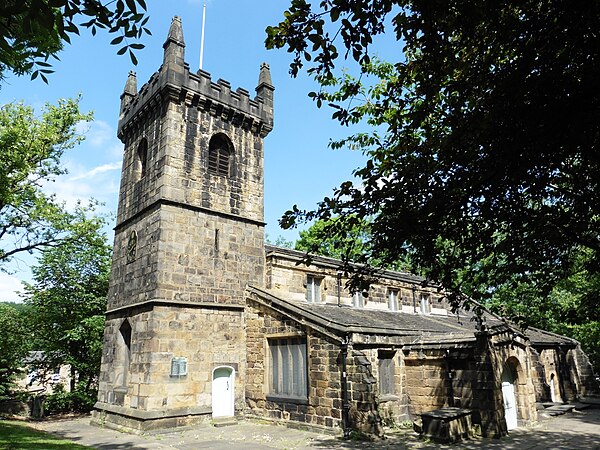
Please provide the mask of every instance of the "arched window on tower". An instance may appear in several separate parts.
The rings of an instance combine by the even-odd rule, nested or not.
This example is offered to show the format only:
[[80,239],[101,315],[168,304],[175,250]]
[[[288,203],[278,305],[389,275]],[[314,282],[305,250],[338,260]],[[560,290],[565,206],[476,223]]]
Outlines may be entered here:
[[230,140],[224,134],[217,134],[210,139],[209,146],[208,171],[211,173],[222,176],[229,176],[230,170],[230,158],[232,154],[233,146]]
[[148,153],[148,143],[146,138],[142,138],[139,144],[137,149],[136,160],[136,171],[138,175],[138,180],[144,177],[146,173]]

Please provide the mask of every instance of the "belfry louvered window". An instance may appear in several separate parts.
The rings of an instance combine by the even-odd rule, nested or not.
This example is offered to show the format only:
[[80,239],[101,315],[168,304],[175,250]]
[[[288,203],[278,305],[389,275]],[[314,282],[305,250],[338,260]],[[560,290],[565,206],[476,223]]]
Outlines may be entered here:
[[208,171],[213,174],[223,176],[228,176],[230,172],[230,162],[232,151],[232,145],[228,138],[225,135],[219,134],[212,137],[209,144]]

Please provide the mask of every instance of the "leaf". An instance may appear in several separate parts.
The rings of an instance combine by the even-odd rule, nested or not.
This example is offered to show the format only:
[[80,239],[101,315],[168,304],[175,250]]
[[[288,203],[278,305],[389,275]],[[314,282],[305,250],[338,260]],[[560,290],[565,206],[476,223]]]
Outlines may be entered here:
[[138,63],[138,61],[133,52],[130,49],[129,54],[130,58],[132,63],[135,65],[139,64]]
[[137,7],[136,0],[126,0],[127,5],[129,9],[133,14],[137,14]]

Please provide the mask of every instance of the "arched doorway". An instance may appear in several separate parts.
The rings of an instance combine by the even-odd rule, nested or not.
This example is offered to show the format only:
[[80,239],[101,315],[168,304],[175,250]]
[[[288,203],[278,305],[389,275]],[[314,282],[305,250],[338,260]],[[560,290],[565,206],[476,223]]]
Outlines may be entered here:
[[234,392],[235,370],[231,367],[227,366],[221,366],[213,369],[212,380],[212,414],[213,418],[218,417],[234,417],[234,401],[235,397]]
[[517,404],[515,392],[515,386],[517,379],[517,372],[508,364],[506,364],[501,376],[503,401],[504,405],[505,417],[508,431],[517,428]]

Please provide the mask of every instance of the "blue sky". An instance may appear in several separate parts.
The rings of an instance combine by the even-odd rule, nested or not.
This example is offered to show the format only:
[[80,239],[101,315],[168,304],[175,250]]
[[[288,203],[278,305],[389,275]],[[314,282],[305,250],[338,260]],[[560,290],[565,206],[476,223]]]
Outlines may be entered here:
[[[317,87],[306,75],[292,79],[288,73],[291,56],[284,50],[267,51],[264,47],[265,27],[278,23],[288,2],[267,0],[208,0],[207,8],[203,70],[210,72],[214,81],[221,78],[230,82],[233,88],[244,87],[254,94],[261,62],[269,62],[275,89],[275,128],[265,141],[265,211],[266,231],[271,240],[280,235],[291,240],[298,238],[298,230],[285,232],[278,227],[278,218],[295,203],[302,208],[312,207],[342,181],[348,179],[365,158],[360,153],[344,150],[331,150],[327,148],[328,139],[347,135],[350,131],[341,127],[331,120],[331,110],[317,108],[306,94]],[[178,14],[182,19],[186,48],[186,59],[192,70],[198,70],[202,15],[202,0],[147,0],[152,35],[142,39],[147,48],[136,53],[140,64],[134,67],[127,56],[118,56],[116,47],[108,45],[113,36],[102,34],[92,37],[84,28],[60,54],[61,61],[54,64],[55,73],[49,76],[49,86],[38,80],[30,81],[28,77],[8,77],[0,88],[0,103],[22,101],[38,109],[46,102],[54,103],[60,98],[82,96],[82,110],[94,110],[95,121],[89,126],[84,143],[64,156],[63,160],[70,173],[49,184],[48,189],[70,205],[92,197],[105,203],[101,212],[116,213],[123,146],[116,136],[119,101],[129,70],[136,70],[139,87],[158,69],[162,61],[163,46],[172,17]],[[35,261],[30,258],[19,258],[9,268],[13,274],[0,274],[0,300],[16,301],[14,290],[20,289],[20,279],[30,279],[28,267]]]

